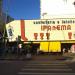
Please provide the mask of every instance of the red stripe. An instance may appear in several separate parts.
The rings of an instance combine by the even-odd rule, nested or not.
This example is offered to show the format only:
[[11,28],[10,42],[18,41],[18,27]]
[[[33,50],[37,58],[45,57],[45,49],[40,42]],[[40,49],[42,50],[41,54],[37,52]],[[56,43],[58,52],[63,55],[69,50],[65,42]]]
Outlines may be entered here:
[[29,40],[25,37],[25,24],[24,20],[19,21],[21,22],[20,26],[21,24],[21,39],[23,39],[25,41]]

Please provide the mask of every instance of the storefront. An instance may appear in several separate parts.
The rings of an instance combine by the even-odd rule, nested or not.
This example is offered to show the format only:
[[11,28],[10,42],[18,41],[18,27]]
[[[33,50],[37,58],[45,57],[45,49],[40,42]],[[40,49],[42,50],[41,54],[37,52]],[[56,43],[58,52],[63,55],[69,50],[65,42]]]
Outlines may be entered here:
[[39,46],[39,50],[41,50],[45,52],[63,52],[63,48],[66,48],[67,52],[69,50],[67,49],[74,50],[71,52],[74,52],[75,48],[74,46],[75,44],[75,18],[57,18],[53,19],[48,19],[32,20],[16,20],[11,22],[6,25],[7,32],[9,40],[9,42],[16,41],[17,41],[18,36],[21,36],[21,41],[26,41],[24,42],[33,41],[33,44],[37,44],[38,42]]

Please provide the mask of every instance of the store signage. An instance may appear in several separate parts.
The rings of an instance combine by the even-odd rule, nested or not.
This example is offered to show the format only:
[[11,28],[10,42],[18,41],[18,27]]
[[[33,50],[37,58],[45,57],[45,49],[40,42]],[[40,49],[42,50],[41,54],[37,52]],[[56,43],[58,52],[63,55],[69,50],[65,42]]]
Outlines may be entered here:
[[41,31],[47,30],[51,30],[49,31],[54,30],[71,30],[71,25],[41,25]]
[[59,23],[64,24],[75,24],[75,20],[70,19],[62,20],[56,20],[58,19],[54,20],[50,20],[46,19],[47,20],[43,20],[33,21],[33,24],[61,24]]
[[[50,37],[50,33],[45,33],[47,34],[41,33],[40,34],[40,39],[43,40],[44,38],[44,36],[45,34],[48,41]],[[38,34],[39,33],[34,33],[34,39],[37,40]]]
[[[43,40],[45,35],[46,35],[47,40],[51,39],[50,38],[50,33],[38,33],[34,33],[34,39],[37,40],[39,39],[37,39],[39,35],[40,34],[40,39]],[[73,37],[72,32],[68,32],[67,36],[68,34],[68,39],[72,39],[72,35]]]

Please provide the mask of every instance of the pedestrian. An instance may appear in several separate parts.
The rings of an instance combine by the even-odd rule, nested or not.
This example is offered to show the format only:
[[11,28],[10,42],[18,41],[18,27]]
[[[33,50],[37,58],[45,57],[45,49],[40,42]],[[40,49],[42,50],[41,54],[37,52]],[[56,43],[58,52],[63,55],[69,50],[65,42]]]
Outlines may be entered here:
[[65,50],[67,49],[63,48],[63,53],[65,53]]
[[39,55],[39,48],[37,48],[37,55]]
[[18,47],[18,53],[20,56],[22,49],[22,44],[19,44]]

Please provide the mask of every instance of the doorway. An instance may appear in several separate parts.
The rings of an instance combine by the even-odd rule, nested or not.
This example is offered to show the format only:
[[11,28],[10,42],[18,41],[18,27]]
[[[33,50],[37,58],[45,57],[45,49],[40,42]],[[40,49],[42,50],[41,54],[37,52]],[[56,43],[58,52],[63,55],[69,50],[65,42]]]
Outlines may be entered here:
[[69,52],[67,51],[70,50],[72,45],[74,44],[72,43],[61,43],[61,51],[63,52],[64,47],[65,48],[65,52]]

